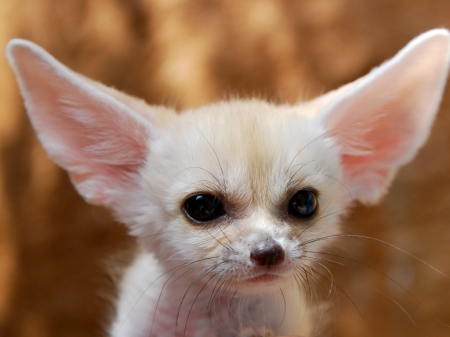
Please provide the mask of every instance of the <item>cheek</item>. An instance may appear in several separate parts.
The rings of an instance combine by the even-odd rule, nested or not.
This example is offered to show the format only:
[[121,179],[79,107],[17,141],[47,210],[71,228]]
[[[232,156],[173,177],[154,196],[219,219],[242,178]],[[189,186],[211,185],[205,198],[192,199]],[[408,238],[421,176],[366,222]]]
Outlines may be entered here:
[[181,259],[193,261],[195,260],[209,258],[220,258],[227,249],[229,249],[229,242],[226,237],[224,231],[216,228],[192,224],[185,221],[180,221],[176,224],[172,224],[172,228],[168,233],[168,241],[177,243],[172,245],[172,249]]

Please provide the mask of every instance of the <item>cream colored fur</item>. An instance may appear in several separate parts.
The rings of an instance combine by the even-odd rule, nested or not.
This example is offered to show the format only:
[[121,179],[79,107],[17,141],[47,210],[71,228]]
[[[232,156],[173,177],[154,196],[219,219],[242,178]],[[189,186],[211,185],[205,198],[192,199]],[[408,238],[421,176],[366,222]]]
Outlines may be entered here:
[[[142,244],[142,251],[123,277],[115,318],[108,332],[114,337],[167,336],[218,337],[328,334],[323,313],[327,306],[325,295],[321,300],[314,289],[323,282],[332,288],[332,277],[317,257],[319,252],[325,252],[340,231],[341,218],[355,200],[370,204],[377,202],[386,192],[399,167],[411,160],[426,139],[440,102],[448,71],[450,38],[447,30],[429,31],[415,39],[391,60],[355,82],[315,100],[292,106],[271,104],[260,100],[237,100],[225,101],[178,113],[166,108],[148,106],[143,102],[89,80],[63,66],[38,46],[23,40],[13,40],[8,46],[7,55],[17,77],[29,116],[40,140],[52,159],[68,171],[76,188],[87,201],[109,207]],[[212,222],[199,224],[188,217],[183,210],[187,198],[199,194],[215,195],[224,205],[225,215]],[[300,219],[288,214],[288,202],[296,192],[304,189],[316,190],[319,207],[311,218]],[[262,267],[250,259],[255,246],[268,240],[276,242],[286,254],[281,264]],[[268,275],[275,278],[254,282],[255,277]]]

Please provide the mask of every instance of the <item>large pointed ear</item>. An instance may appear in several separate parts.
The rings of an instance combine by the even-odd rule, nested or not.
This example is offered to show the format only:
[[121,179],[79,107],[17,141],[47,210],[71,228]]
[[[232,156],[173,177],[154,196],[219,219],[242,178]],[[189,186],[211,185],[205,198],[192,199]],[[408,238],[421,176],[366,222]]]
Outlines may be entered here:
[[[40,47],[28,41],[16,39],[11,41],[7,47],[7,57],[17,77],[29,117],[43,146],[54,161],[69,172],[72,180],[80,194],[91,203],[110,206],[114,203],[113,195],[122,189],[132,188],[138,181],[138,172],[146,160],[148,143],[152,133],[150,124],[143,115],[146,108],[143,102],[134,99],[77,74],[61,64]],[[141,114],[135,111],[141,109]]]
[[448,73],[450,36],[448,30],[436,29],[423,34],[413,40],[393,58],[357,81],[323,97],[323,101],[327,102],[318,116],[329,137],[339,146],[344,178],[343,183],[348,187],[354,198],[368,204],[377,202],[386,191],[399,167],[411,160],[428,136],[433,121],[440,103]]

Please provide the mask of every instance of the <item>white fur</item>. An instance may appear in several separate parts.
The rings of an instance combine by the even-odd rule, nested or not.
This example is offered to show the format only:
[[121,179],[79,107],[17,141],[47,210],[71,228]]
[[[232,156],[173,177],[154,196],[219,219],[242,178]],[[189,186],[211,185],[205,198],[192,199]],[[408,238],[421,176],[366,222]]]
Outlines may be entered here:
[[[27,41],[13,39],[7,47],[7,56],[16,74],[30,119],[50,157],[70,173],[73,183],[87,201],[110,207],[142,244],[142,252],[126,272],[121,284],[116,316],[109,332],[114,337],[185,336],[207,337],[270,336],[277,334],[310,335],[319,323],[323,304],[310,304],[316,301],[307,295],[318,279],[330,281],[331,277],[314,259],[316,251],[323,251],[339,231],[339,221],[354,199],[373,204],[385,193],[398,168],[410,160],[425,141],[438,108],[447,76],[449,59],[449,33],[442,29],[428,32],[415,39],[391,60],[361,79],[313,101],[292,106],[271,104],[258,100],[236,100],[216,103],[177,114],[169,109],[147,106],[142,102],[87,79],[66,68],[39,47]],[[224,204],[226,215],[212,224],[195,224],[182,212],[185,199],[200,192],[217,196]],[[319,208],[313,218],[301,220],[287,214],[287,203],[295,192],[305,188],[314,188],[318,193]],[[285,256],[283,263],[269,267],[256,266],[250,257],[253,248],[270,239],[284,248]],[[248,280],[268,273],[279,276],[276,280],[253,282]]]

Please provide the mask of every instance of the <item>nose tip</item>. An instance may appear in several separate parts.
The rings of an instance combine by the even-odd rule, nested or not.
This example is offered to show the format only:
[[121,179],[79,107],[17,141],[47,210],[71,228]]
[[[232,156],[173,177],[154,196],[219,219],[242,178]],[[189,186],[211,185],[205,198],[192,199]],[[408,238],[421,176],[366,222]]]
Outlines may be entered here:
[[274,242],[273,244],[267,245],[263,247],[254,249],[250,255],[251,258],[257,265],[266,266],[281,264],[284,261],[285,253],[282,247],[278,244]]

